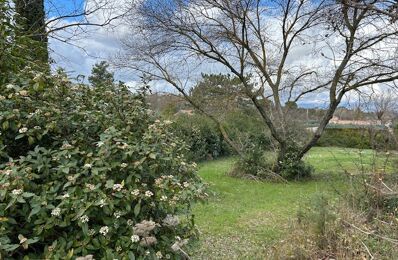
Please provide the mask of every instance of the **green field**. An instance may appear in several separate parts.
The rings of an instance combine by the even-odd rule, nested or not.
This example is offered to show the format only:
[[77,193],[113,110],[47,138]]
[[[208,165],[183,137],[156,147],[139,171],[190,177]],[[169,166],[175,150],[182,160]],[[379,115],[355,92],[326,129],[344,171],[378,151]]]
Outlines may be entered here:
[[368,173],[378,171],[383,171],[390,172],[395,168],[397,155],[396,152],[377,152],[367,149],[362,150],[349,148],[321,147],[314,147],[306,156],[305,160],[314,166],[316,173],[340,173],[344,172],[355,173],[361,172]]
[[[316,172],[314,180],[304,182],[278,183],[271,183],[233,178],[227,175],[234,163],[234,159],[232,158],[202,163],[199,173],[204,180],[210,185],[210,198],[208,203],[197,205],[194,210],[197,225],[201,233],[201,239],[194,253],[194,259],[265,259],[272,248],[273,244],[283,239],[289,229],[289,222],[293,221],[298,208],[310,198],[321,193],[328,193],[332,196],[337,196],[335,191],[341,189],[344,185],[339,176],[346,171],[352,173],[364,171],[369,173],[373,168],[382,169],[386,163],[386,157],[393,157],[389,155],[381,154],[376,155],[370,150],[361,151],[353,149],[328,148],[315,148],[307,155],[306,160],[314,166]],[[392,163],[388,162],[388,168],[392,169]]]

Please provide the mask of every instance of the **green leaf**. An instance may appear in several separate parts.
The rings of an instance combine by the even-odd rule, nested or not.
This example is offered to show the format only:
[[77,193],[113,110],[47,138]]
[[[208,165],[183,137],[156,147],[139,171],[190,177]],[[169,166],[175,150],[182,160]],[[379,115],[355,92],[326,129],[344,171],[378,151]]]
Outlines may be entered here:
[[29,135],[28,140],[29,144],[32,145],[35,141],[34,137],[30,136]]
[[137,215],[139,214],[141,209],[141,206],[140,201],[139,204],[138,202],[134,208],[134,212],[135,216],[139,216]]
[[40,206],[35,206],[37,207],[33,207],[28,217],[29,220],[31,217],[39,212],[41,208]]
[[17,197],[17,202],[22,203],[26,203],[26,201],[21,197]]
[[135,256],[133,252],[131,251],[130,250],[128,254],[129,260],[135,260]]
[[33,193],[28,192],[24,192],[22,195],[23,197],[27,198],[35,196],[35,194]]
[[9,208],[15,204],[16,200],[16,198],[14,198],[11,200],[10,201],[8,204],[5,209],[7,210]]
[[112,180],[107,180],[106,184],[105,185],[106,188],[112,188],[114,184],[114,181]]
[[6,251],[11,252],[9,251],[13,251],[19,247],[19,244],[13,244],[9,245],[0,245],[0,249],[1,248]]
[[20,139],[26,136],[24,134],[20,134],[16,136],[15,139],[16,140]]
[[13,218],[9,218],[7,219],[8,223],[15,224],[17,224],[16,220]]
[[99,240],[96,238],[92,240],[93,245],[97,248],[100,248],[101,246]]
[[9,127],[9,122],[8,121],[4,121],[2,124],[2,126],[3,130],[7,130]]
[[71,249],[66,256],[66,259],[72,259],[74,250],[72,249]]
[[38,82],[33,85],[33,89],[36,91],[39,91],[43,89],[42,84],[41,84]]
[[29,239],[25,242],[28,244],[32,244],[37,242],[38,240],[39,242],[39,238],[37,237],[33,237],[35,238]]
[[112,251],[109,249],[107,249],[106,252],[106,259],[114,259]]
[[88,224],[87,223],[83,223],[82,226],[83,233],[87,236],[88,236]]

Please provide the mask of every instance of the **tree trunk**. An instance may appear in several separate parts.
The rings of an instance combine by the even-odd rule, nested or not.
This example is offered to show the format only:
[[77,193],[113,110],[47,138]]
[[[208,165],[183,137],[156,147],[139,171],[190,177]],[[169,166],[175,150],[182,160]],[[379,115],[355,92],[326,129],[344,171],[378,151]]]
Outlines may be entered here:
[[38,62],[39,64],[48,65],[49,60],[48,47],[48,40],[45,25],[45,19],[44,0],[14,0],[15,4],[16,11],[18,15],[16,20],[20,27],[21,27],[23,36],[27,36],[34,41],[34,45],[31,46],[30,57],[34,62]]
[[337,107],[341,100],[344,94],[340,94],[337,100],[336,100],[330,105],[328,110],[325,115],[322,119],[315,133],[309,142],[305,145],[304,146],[299,153],[297,159],[301,160],[308,151],[314,146],[315,146],[318,141],[322,135],[325,129],[329,122],[332,118]]
[[285,163],[287,154],[287,147],[286,143],[282,143],[284,144],[279,144],[279,148],[278,148],[276,160],[273,166],[272,171],[275,173],[280,175],[283,168],[283,164]]

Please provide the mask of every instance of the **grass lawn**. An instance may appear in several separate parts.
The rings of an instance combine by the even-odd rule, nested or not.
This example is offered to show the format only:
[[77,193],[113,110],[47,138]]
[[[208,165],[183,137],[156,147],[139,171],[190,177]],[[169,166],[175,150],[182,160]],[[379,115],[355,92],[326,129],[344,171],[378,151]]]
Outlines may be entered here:
[[375,151],[367,149],[363,150],[347,148],[327,147],[314,147],[306,156],[306,160],[313,165],[317,173],[340,173],[346,171],[351,173],[362,172],[369,172],[382,171],[384,168],[387,172],[396,168],[397,158],[396,152],[391,152],[387,153],[381,152],[376,153]]
[[[201,239],[194,255],[193,259],[262,259],[267,258],[267,253],[272,249],[272,245],[283,238],[289,227],[289,222],[293,220],[298,208],[306,203],[310,197],[322,193],[329,193],[333,196],[337,196],[333,191],[342,187],[342,183],[337,177],[339,172],[346,170],[351,172],[360,170],[361,160],[369,171],[372,165],[373,152],[369,150],[361,151],[353,149],[329,148],[315,148],[307,155],[306,160],[314,166],[318,175],[322,172],[332,173],[333,178],[317,178],[311,181],[303,182],[294,182],[287,184],[262,182],[233,178],[225,174],[233,167],[234,158],[225,159],[203,163],[200,168],[199,172],[201,176],[210,186],[211,196],[208,203],[197,205],[194,210],[196,221],[201,233]],[[379,155],[377,165],[383,166],[384,157]]]

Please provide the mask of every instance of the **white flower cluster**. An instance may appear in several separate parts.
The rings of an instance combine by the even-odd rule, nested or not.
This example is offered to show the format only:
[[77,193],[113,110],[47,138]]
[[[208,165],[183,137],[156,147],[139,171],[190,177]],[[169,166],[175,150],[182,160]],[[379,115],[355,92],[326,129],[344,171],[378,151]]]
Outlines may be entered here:
[[123,163],[119,166],[122,168],[125,168],[129,165],[127,163]]
[[115,218],[117,219],[121,217],[122,213],[123,212],[118,211],[114,213]]
[[159,178],[155,179],[155,185],[160,188],[163,188],[164,186],[164,185],[163,181],[167,179],[171,180],[175,177],[172,175],[163,175]]
[[105,206],[105,200],[103,199],[102,198],[99,202],[100,207],[103,208],[101,207]]
[[95,185],[91,184],[86,184],[86,188],[87,188],[92,191],[93,190],[95,189]]
[[109,231],[109,227],[108,226],[104,226],[100,228],[99,233],[103,235],[104,236],[106,236],[107,235]]
[[59,207],[57,207],[53,209],[51,213],[52,216],[56,216],[56,217],[60,216],[61,210]]
[[123,150],[127,149],[129,146],[127,143],[121,143],[123,144],[119,144],[118,147],[119,148]]
[[138,196],[140,193],[141,192],[137,189],[134,190],[130,193],[134,196]]
[[154,195],[153,192],[149,191],[146,191],[145,194],[146,197],[150,197]]
[[93,236],[96,232],[94,229],[90,229],[88,232],[89,237],[90,236]]
[[139,241],[140,239],[141,238],[137,235],[132,235],[131,238],[132,243],[135,243]]
[[27,127],[24,127],[19,129],[19,133],[25,133],[29,130],[28,129]]
[[123,185],[121,184],[114,184],[113,186],[113,190],[116,191],[121,191],[123,189]]
[[89,221],[89,217],[86,215],[84,215],[80,217],[80,221],[83,223],[87,223]]
[[21,189],[13,189],[12,192],[13,195],[19,195],[23,193],[23,190]]
[[61,147],[61,149],[70,149],[74,147],[68,143],[64,143]]
[[162,180],[162,178],[158,178],[156,179],[155,180],[155,185],[159,187],[163,186],[162,185],[163,178]]
[[28,91],[24,90],[20,90],[22,91],[19,91],[19,94],[22,96],[27,96],[28,95]]
[[8,84],[7,83],[6,88],[10,90],[11,89],[15,88],[17,87],[13,84]]

